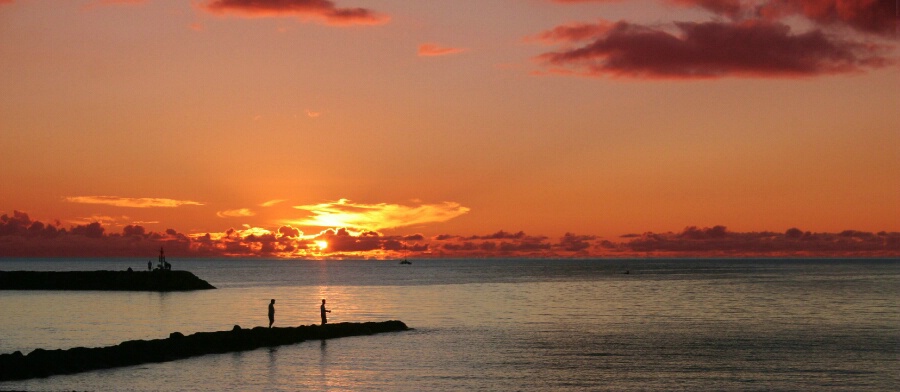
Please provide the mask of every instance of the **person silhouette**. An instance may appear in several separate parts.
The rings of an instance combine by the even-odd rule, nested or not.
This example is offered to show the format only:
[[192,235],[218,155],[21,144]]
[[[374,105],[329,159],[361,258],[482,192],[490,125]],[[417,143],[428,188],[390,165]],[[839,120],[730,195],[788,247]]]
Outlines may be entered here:
[[148,265],[147,263],[148,269],[148,271],[152,271],[152,262],[148,260]]
[[325,308],[326,300],[322,298],[322,303],[320,307],[321,318],[321,322],[323,326],[324,325],[328,322],[327,321],[326,313],[330,313],[332,311]]
[[268,307],[269,328],[272,328],[272,326],[274,322],[275,310],[274,306],[275,302],[275,299],[271,299],[271,301]]

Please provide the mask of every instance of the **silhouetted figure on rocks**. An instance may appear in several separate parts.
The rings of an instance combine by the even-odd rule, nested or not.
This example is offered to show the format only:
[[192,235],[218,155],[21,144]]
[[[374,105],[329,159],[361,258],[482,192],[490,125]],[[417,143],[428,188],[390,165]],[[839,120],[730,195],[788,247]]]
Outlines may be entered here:
[[152,263],[149,259],[148,262],[147,267],[148,265],[148,271],[152,271]]
[[320,307],[321,319],[321,324],[324,325],[327,323],[327,319],[326,314],[331,312],[331,310],[327,310],[325,306],[327,300],[323,299],[322,298],[322,303]]
[[275,299],[271,299],[271,301],[268,307],[269,328],[271,328],[274,322],[275,310],[274,306],[275,302]]

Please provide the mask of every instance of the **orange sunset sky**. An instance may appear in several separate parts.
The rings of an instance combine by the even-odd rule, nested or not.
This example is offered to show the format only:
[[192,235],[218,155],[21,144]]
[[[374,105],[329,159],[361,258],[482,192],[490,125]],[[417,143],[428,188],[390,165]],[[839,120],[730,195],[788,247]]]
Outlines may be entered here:
[[0,203],[0,256],[153,256],[161,245],[173,256],[350,257],[572,257],[682,255],[900,255],[900,20],[895,0],[487,0],[472,1],[342,0],[0,0],[0,132],[3,181]]

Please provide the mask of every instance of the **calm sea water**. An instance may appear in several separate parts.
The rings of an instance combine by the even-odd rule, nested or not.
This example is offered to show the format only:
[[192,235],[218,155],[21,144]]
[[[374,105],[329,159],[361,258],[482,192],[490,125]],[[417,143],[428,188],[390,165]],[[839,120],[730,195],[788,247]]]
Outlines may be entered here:
[[[165,338],[171,331],[189,333],[266,325],[268,299],[276,298],[276,327],[318,323],[318,303],[326,297],[332,311],[329,322],[403,320],[415,331],[307,343],[16,382],[0,382],[0,390],[183,391],[233,390],[388,391],[503,390],[812,390],[893,391],[900,386],[900,260],[761,260],[416,260],[408,267],[385,261],[187,260],[174,260],[173,269],[188,269],[220,289],[185,293],[0,291],[0,352],[113,345],[125,340]],[[0,260],[0,270],[117,270],[146,268],[146,260]]]

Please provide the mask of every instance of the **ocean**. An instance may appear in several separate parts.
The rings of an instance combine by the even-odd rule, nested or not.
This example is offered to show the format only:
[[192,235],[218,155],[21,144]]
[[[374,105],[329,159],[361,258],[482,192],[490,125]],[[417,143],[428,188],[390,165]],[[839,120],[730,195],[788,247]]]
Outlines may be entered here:
[[[329,322],[403,320],[412,331],[320,341],[174,361],[12,382],[0,382],[0,390],[68,391],[473,391],[783,390],[888,391],[900,390],[900,260],[840,259],[726,259],[516,260],[508,259],[411,260],[413,265],[399,265],[396,261],[344,260],[338,261],[209,259],[171,260],[174,269],[189,270],[219,289],[179,293],[115,292],[0,291],[0,352],[114,345],[126,340],[167,338],[170,332],[190,333],[266,326],[269,299],[276,299],[276,327],[318,324],[321,299],[327,299]],[[146,268],[146,259],[0,259],[0,270],[118,270]]]

